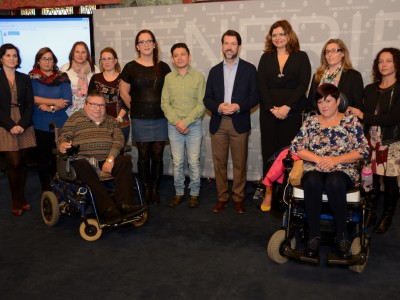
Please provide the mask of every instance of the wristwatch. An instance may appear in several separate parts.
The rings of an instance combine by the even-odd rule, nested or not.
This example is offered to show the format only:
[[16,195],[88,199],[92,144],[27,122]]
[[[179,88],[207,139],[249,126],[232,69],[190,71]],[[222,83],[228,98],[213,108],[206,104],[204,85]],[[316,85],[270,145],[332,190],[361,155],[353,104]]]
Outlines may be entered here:
[[112,163],[113,163],[114,160],[111,158],[107,158],[106,161]]
[[52,113],[55,113],[56,109],[55,110],[55,106],[51,105],[50,108]]

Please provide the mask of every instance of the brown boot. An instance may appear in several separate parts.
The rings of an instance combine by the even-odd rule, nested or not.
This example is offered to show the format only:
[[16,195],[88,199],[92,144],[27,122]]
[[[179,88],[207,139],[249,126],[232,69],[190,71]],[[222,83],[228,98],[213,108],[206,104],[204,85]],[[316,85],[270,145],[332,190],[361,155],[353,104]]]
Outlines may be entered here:
[[172,199],[168,205],[170,207],[175,207],[179,205],[184,199],[184,195],[176,195],[175,198]]

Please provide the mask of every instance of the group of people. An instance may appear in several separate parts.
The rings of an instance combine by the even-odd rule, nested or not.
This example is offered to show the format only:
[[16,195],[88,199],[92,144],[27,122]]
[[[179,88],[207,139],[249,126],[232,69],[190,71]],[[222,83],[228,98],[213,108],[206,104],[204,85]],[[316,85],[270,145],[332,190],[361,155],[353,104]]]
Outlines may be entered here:
[[[0,47],[0,138],[5,142],[0,145],[0,151],[6,152],[13,213],[18,216],[31,208],[25,199],[24,191],[26,148],[38,147],[38,169],[43,192],[50,189],[50,180],[55,172],[54,158],[51,153],[55,140],[54,133],[48,125],[53,122],[56,127],[67,126],[60,138],[58,145],[62,153],[86,136],[91,141],[86,154],[96,157],[103,171],[115,174],[114,164],[123,159],[120,152],[130,133],[138,151],[138,171],[147,203],[160,204],[160,184],[163,172],[163,154],[166,142],[170,141],[173,166],[175,196],[168,205],[175,208],[185,200],[185,155],[189,166],[190,208],[199,206],[200,178],[200,150],[202,139],[202,119],[206,108],[211,114],[209,127],[217,192],[217,200],[212,212],[220,213],[231,198],[235,205],[235,211],[239,214],[246,212],[244,206],[248,141],[251,128],[250,111],[259,104],[264,181],[267,186],[265,197],[260,207],[263,212],[271,209],[272,182],[281,178],[282,168],[271,166],[268,159],[275,153],[288,146],[293,155],[305,162],[302,183],[305,190],[306,211],[309,216],[310,238],[306,251],[310,257],[318,253],[320,236],[318,221],[322,193],[327,192],[335,219],[337,238],[341,256],[349,256],[349,247],[345,230],[345,195],[347,188],[356,184],[358,180],[355,164],[360,158],[370,158],[375,175],[373,196],[369,202],[368,223],[376,223],[377,198],[383,182],[384,189],[384,215],[374,231],[385,232],[390,225],[398,197],[397,177],[400,173],[398,157],[399,152],[400,94],[399,86],[400,66],[400,49],[384,48],[377,55],[373,65],[373,83],[365,87],[360,73],[353,69],[347,47],[341,39],[332,39],[326,42],[321,51],[321,63],[311,80],[311,65],[307,54],[300,50],[299,41],[288,20],[279,20],[272,25],[266,37],[265,47],[257,68],[239,57],[242,43],[240,34],[233,30],[226,31],[221,38],[222,62],[211,68],[207,79],[192,67],[190,51],[185,43],[177,43],[170,49],[174,71],[160,59],[159,43],[151,30],[141,30],[135,37],[136,59],[126,64],[122,70],[115,50],[108,47],[100,51],[99,68],[93,64],[87,44],[76,41],[71,50],[68,63],[58,69],[56,55],[48,47],[38,50],[32,71],[27,76],[16,71],[21,61],[17,47],[7,43]],[[135,208],[127,205],[122,195],[116,205],[104,198],[101,210],[110,222],[120,219],[122,214],[130,214]],[[231,196],[228,188],[227,170],[229,150],[232,156],[233,178]],[[319,113],[302,121],[304,109],[316,109]],[[90,126],[78,126],[80,118],[91,121]],[[349,108],[342,110],[344,98],[348,102]],[[88,169],[79,176],[86,181]]]

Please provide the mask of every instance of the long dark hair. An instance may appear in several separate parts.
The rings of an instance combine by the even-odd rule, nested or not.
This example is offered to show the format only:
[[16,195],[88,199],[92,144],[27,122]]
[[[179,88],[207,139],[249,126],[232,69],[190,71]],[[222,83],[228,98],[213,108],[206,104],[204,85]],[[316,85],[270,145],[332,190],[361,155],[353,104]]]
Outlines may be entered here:
[[87,53],[87,60],[90,66],[91,72],[94,73],[95,71],[94,63],[93,63],[89,49],[86,43],[82,41],[78,41],[74,43],[69,54],[69,67],[67,70],[71,69],[73,60],[74,52],[77,46],[80,45],[84,47]]
[[372,69],[372,73],[373,81],[376,82],[381,82],[382,80],[382,75],[379,71],[379,58],[382,53],[387,52],[392,54],[393,60],[395,66],[396,72],[396,77],[397,81],[400,81],[400,50],[396,48],[390,47],[386,48],[384,48],[378,52],[375,59],[374,60]]
[[140,52],[137,47],[139,40],[140,35],[144,33],[146,33],[150,35],[152,39],[154,44],[153,55],[153,63],[155,71],[155,78],[159,77],[158,76],[158,65],[160,60],[159,55],[159,48],[158,44],[154,35],[151,30],[145,29],[138,32],[135,39],[135,49],[139,57],[141,56]]

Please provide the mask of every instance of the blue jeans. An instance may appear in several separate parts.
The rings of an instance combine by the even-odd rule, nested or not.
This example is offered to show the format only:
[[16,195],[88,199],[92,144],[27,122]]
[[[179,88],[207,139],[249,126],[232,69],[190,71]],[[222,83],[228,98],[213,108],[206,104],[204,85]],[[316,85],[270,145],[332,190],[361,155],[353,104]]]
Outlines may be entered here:
[[202,121],[200,119],[190,125],[189,126],[189,131],[185,136],[176,130],[175,125],[168,123],[168,132],[173,163],[174,187],[175,185],[176,195],[184,195],[185,183],[184,165],[185,159],[185,147],[189,169],[190,182],[189,187],[191,196],[198,196],[200,189],[200,151],[202,139]]

